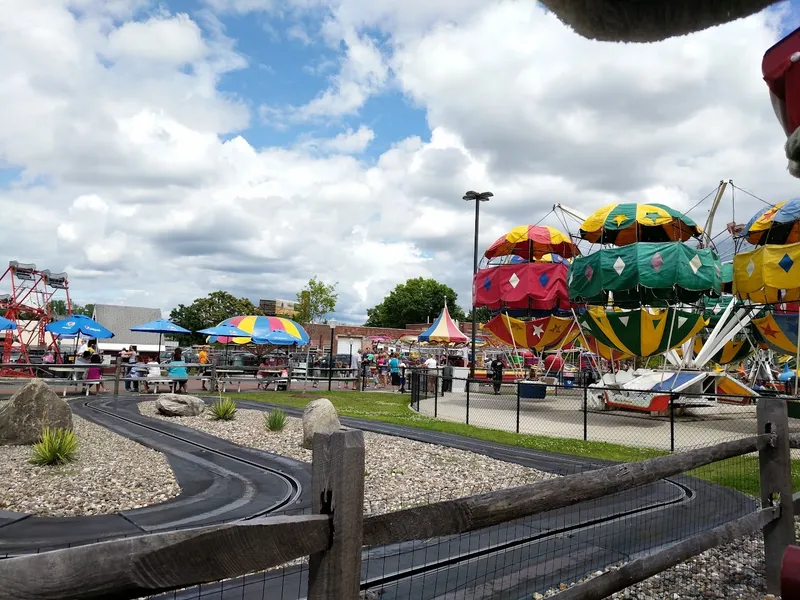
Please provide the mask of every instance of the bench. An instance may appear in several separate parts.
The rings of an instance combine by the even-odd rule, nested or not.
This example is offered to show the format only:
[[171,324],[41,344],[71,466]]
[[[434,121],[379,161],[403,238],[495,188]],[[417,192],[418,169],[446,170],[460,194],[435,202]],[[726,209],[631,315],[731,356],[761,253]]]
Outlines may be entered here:
[[109,383],[113,380],[104,379],[96,380],[85,380],[59,379],[57,380],[52,380],[52,382],[59,385],[63,385],[63,390],[62,397],[66,397],[68,388],[77,388],[77,386],[85,386],[85,395],[88,396],[91,388],[94,387],[96,392],[99,385],[105,383]]

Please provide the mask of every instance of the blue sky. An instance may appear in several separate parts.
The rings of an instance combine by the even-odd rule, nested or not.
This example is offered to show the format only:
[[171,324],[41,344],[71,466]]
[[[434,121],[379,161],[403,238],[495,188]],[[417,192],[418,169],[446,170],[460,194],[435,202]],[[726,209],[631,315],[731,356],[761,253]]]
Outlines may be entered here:
[[[315,36],[323,16],[322,12],[316,17],[283,16],[265,13],[231,14],[216,15],[225,27],[225,34],[235,41],[235,50],[247,58],[248,67],[224,75],[219,86],[221,90],[235,94],[247,102],[253,113],[250,129],[244,134],[254,147],[285,146],[296,142],[301,135],[318,138],[331,137],[350,128],[355,129],[364,124],[374,131],[376,137],[365,153],[365,158],[374,159],[387,150],[395,142],[411,135],[428,139],[429,131],[424,110],[414,107],[395,87],[371,97],[358,113],[325,123],[304,123],[299,126],[277,126],[259,119],[257,108],[262,105],[274,107],[299,106],[307,103],[328,87],[329,79],[338,72],[342,54]],[[178,0],[168,3],[172,12],[187,12],[204,28],[203,5],[191,0]],[[299,26],[311,39],[301,40],[291,33]],[[377,38],[377,32],[368,32]]]

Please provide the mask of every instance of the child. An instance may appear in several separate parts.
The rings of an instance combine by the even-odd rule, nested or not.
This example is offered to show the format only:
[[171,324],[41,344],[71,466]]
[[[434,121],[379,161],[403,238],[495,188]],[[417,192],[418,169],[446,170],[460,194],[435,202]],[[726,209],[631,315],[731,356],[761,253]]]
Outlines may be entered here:
[[90,357],[89,362],[92,366],[87,369],[86,378],[87,381],[99,381],[96,393],[105,392],[106,389],[102,381],[102,359],[100,355],[96,354],[92,354]]

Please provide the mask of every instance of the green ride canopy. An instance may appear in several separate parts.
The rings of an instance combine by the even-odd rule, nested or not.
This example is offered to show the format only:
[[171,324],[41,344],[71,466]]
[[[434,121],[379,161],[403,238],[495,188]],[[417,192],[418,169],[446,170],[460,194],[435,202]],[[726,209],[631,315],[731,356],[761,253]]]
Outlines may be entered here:
[[666,243],[638,243],[627,246],[601,249],[589,255],[575,258],[569,268],[568,285],[570,298],[573,302],[597,305],[607,305],[613,297],[613,304],[622,307],[636,307],[646,305],[660,306],[677,303],[693,303],[708,295],[720,296],[722,284],[722,267],[717,255],[712,249],[698,249],[679,242]]
[[578,320],[585,334],[592,336],[599,342],[623,353],[641,357],[658,355],[679,346],[696,334],[705,326],[705,320],[701,314],[673,309],[645,309],[618,311],[606,311],[598,307],[593,307],[579,316]]

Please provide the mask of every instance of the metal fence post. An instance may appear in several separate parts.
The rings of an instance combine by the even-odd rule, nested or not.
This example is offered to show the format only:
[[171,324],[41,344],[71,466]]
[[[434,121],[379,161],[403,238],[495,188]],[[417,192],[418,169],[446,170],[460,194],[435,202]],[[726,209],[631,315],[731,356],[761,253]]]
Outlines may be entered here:
[[584,441],[588,440],[588,387],[584,380],[583,395],[583,439]]
[[516,382],[516,433],[520,434],[520,413],[521,405],[520,390],[520,386],[519,382]]
[[469,388],[470,382],[468,378],[467,383],[466,405],[466,409],[465,422],[467,424],[469,424],[469,417],[470,399],[470,395]]
[[787,547],[795,543],[791,469],[791,454],[789,442],[788,413],[786,403],[779,399],[763,397],[759,399],[757,417],[759,434],[773,434],[777,436],[774,444],[765,446],[759,453],[761,500],[764,507],[780,504],[780,516],[763,527],[765,559],[765,574],[767,593],[776,595],[780,595],[781,562]]
[[121,361],[122,357],[118,355],[115,362],[115,367],[114,382],[113,393],[115,400],[119,394],[120,378],[122,370],[122,363]]
[[[438,417],[438,393],[436,393],[434,399],[434,417]],[[435,384],[436,389],[438,390],[438,385]]]
[[675,395],[671,393],[669,401],[670,425],[670,448],[671,452],[675,452],[675,409],[674,405]]

